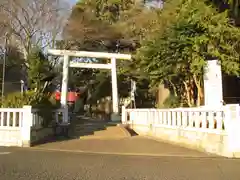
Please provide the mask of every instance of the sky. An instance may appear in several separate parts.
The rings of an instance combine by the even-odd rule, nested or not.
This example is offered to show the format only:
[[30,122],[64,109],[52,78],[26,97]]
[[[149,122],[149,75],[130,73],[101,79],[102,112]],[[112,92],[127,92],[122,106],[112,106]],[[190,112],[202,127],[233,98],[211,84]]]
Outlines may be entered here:
[[71,5],[75,5],[78,0],[69,0],[69,1]]

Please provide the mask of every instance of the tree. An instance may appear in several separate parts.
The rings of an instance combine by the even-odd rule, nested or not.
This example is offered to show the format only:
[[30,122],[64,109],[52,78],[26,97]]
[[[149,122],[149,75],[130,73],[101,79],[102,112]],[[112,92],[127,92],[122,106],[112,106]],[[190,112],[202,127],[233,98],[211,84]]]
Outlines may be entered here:
[[[132,46],[131,42],[127,42],[123,40],[121,30],[116,25],[119,21],[120,15],[122,11],[129,9],[134,5],[134,1],[119,1],[83,0],[84,1],[79,1],[73,9],[72,13],[65,28],[64,35],[64,42],[60,42],[59,45],[66,48],[77,50],[100,51],[104,51],[113,52],[120,51],[125,48],[126,49],[130,46]],[[98,70],[81,69],[79,70],[74,70],[75,72],[73,76],[77,77],[75,81],[85,81],[90,79],[88,78],[94,79],[98,76],[102,76],[103,73],[106,78],[105,79],[99,78],[105,81],[109,79],[109,72],[100,71]],[[108,61],[105,59],[98,59],[97,61],[100,63],[105,63]],[[87,59],[96,63],[96,59]],[[97,81],[94,82],[98,83]]]
[[[154,10],[154,11],[144,7],[143,4],[136,1],[118,0],[113,1],[111,0],[83,0],[78,2],[74,8],[66,26],[64,30],[64,40],[58,43],[62,49],[84,50],[91,51],[98,51],[117,52],[134,54],[140,43],[144,39],[147,29],[151,29],[151,25],[155,24],[158,12]],[[108,93],[111,94],[110,80],[111,80],[109,71],[100,70],[78,69],[72,73],[72,79],[77,84],[79,83],[87,85],[94,80],[94,84],[88,85],[95,88],[93,90],[95,93],[94,97],[100,98]],[[121,97],[124,96],[129,95],[130,79],[135,76],[132,62],[122,61],[117,61],[118,72],[119,92]],[[97,62],[102,63],[106,63],[107,59],[97,59]],[[138,93],[143,95],[148,89],[147,89]],[[147,81],[138,80],[143,82]],[[94,61],[96,63],[95,58]]]
[[203,78],[204,68],[206,64],[206,60],[219,59],[224,72],[231,74],[240,75],[239,48],[239,44],[240,30],[232,25],[227,13],[227,12],[220,13],[213,7],[197,0],[177,1],[173,0],[168,3],[165,6],[159,17],[159,23],[148,37],[142,43],[137,55],[138,59],[139,68],[149,75],[151,81],[153,86],[163,82],[167,83],[173,90],[174,94],[180,97],[182,101],[187,103],[188,106],[200,105],[203,100]]
[[39,47],[54,46],[56,38],[61,31],[63,24],[63,17],[62,15],[63,9],[62,5],[59,0],[2,0],[0,3],[0,14],[2,18],[0,20],[3,31],[8,33],[9,41],[14,43],[23,53],[26,60],[28,55],[32,48]]
[[76,46],[74,47],[81,47],[82,50],[109,51],[116,51],[116,46],[120,39],[124,38],[121,31],[122,30],[115,26],[115,25],[120,19],[121,14],[126,11],[134,7],[135,2],[131,0],[126,1],[126,0],[122,1],[118,0],[114,1],[108,0],[105,1],[101,0],[84,0],[78,2],[74,7],[71,15],[65,29],[64,34],[66,40],[71,40]]
[[64,42],[60,42],[61,47],[69,49],[80,50],[98,51],[119,52],[133,53],[137,48],[141,39],[143,39],[147,28],[151,28],[150,25],[154,23],[156,16],[155,11],[151,11],[147,9],[140,3],[136,3],[136,1],[123,0],[114,0],[116,1],[108,0],[105,1],[101,0],[82,0],[84,1],[79,1],[73,9],[72,13],[65,28],[64,35]]
[[[62,1],[58,0],[2,0],[0,3],[0,36],[4,37],[0,39],[0,44],[2,47],[3,52],[7,49],[7,65],[12,66],[10,65],[18,66],[23,75],[22,79],[26,80],[28,79],[31,84],[34,84],[38,89],[41,83],[37,82],[43,73],[42,68],[49,69],[47,70],[52,71],[57,62],[57,58],[53,58],[48,60],[45,58],[42,58],[38,55],[44,52],[45,48],[52,48],[56,47],[56,42],[59,37],[66,19],[66,10],[68,10],[66,6]],[[5,48],[4,42],[7,37],[7,48]],[[29,76],[31,75],[34,77],[36,76],[37,80]],[[43,59],[46,59],[47,62],[43,61]],[[34,51],[37,49],[38,53]],[[33,62],[29,61],[33,59]]]
[[[27,69],[28,85],[30,89],[34,89],[40,92],[43,92],[49,84],[48,83],[49,81],[50,83],[55,76],[55,75],[54,71],[51,68],[50,63],[47,58],[42,52],[40,49],[36,48],[35,48],[29,53],[27,59],[29,66],[28,71]],[[47,81],[47,85],[46,83]]]
[[239,24],[239,5],[240,5],[238,0],[225,0],[227,1],[223,0],[210,0],[210,2],[212,2],[220,11],[221,12],[226,10],[230,10],[229,11],[230,18],[231,17],[235,19],[237,24]]

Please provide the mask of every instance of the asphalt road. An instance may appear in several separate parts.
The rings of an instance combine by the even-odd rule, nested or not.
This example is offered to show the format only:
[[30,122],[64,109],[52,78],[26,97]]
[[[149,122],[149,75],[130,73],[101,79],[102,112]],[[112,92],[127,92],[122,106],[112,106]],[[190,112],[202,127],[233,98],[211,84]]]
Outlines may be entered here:
[[94,154],[52,151],[14,148],[0,148],[0,180],[81,180],[160,180],[240,180],[240,160],[212,157],[190,157],[176,156],[172,157],[166,156],[159,157],[139,156]]

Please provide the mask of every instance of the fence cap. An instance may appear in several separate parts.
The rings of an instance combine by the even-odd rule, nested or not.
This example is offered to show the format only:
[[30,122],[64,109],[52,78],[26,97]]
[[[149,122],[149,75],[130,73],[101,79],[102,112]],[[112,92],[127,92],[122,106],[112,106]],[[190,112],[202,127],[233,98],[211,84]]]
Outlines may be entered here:
[[26,109],[32,109],[32,106],[30,105],[24,105],[23,108]]

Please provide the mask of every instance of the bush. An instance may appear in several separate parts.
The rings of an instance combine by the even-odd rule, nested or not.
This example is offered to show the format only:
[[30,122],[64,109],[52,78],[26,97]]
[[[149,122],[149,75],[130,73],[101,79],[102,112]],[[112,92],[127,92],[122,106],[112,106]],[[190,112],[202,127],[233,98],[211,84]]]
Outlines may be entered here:
[[18,92],[7,95],[2,103],[2,107],[7,108],[21,108],[25,105],[30,105],[34,108],[35,108],[39,109],[38,114],[38,115],[44,119],[43,125],[46,126],[52,121],[52,110],[53,110],[59,107],[59,105],[56,101],[54,97],[50,94],[45,94],[32,91],[28,91],[23,93]]
[[6,108],[21,108],[25,105],[30,105],[34,107],[35,108],[39,108],[48,106],[49,107],[54,107],[58,105],[51,99],[53,99],[50,94],[37,93],[37,92],[32,91],[28,91],[23,93],[19,93],[21,92],[12,93],[5,97],[2,103],[2,106]]
[[179,97],[172,95],[170,95],[164,102],[164,107],[167,108],[175,108],[180,107],[180,101]]

